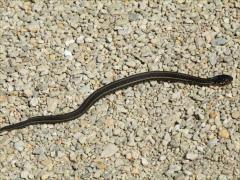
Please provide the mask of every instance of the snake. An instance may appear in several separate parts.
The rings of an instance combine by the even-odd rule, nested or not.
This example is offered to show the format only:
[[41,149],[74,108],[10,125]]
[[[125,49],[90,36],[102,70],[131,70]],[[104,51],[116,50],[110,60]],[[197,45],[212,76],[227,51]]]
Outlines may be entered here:
[[103,86],[92,93],[85,99],[79,107],[71,112],[60,114],[55,115],[37,116],[31,117],[24,121],[9,125],[0,128],[0,133],[7,131],[12,131],[12,130],[24,128],[30,125],[45,124],[51,124],[67,122],[78,118],[84,114],[96,102],[101,98],[102,98],[108,94],[114,93],[116,91],[145,81],[149,81],[154,80],[166,82],[181,83],[200,86],[222,86],[230,84],[233,80],[232,76],[224,74],[211,77],[207,78],[203,78],[196,76],[194,76],[187,74],[177,72],[165,71],[147,71],[149,72],[144,72],[132,75],[112,82]]

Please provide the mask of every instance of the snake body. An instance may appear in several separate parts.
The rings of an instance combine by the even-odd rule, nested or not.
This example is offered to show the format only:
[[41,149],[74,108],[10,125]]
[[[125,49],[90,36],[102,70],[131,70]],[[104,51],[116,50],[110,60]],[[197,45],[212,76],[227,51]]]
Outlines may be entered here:
[[112,93],[120,89],[124,88],[143,82],[143,81],[158,80],[169,82],[178,82],[202,86],[221,86],[226,85],[231,83],[233,79],[230,75],[220,75],[208,78],[204,78],[193,76],[186,74],[176,72],[158,71],[149,71],[151,72],[146,72],[133,75],[114,81],[98,89],[88,96],[79,107],[75,110],[71,112],[57,115],[41,116],[30,117],[30,118],[24,121],[20,122],[0,128],[0,133],[6,131],[11,131],[11,130],[23,128],[30,125],[43,124],[51,124],[65,122],[73,120],[79,117],[85,113],[93,104],[101,98],[108,94]]

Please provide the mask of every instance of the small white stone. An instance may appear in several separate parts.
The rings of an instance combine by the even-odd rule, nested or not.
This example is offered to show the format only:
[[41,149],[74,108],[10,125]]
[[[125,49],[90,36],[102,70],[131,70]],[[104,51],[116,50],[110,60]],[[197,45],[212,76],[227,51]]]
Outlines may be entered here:
[[177,2],[181,4],[185,2],[185,0],[177,0]]
[[147,166],[149,164],[146,158],[141,158],[141,162],[143,166]]
[[9,84],[7,87],[7,89],[10,93],[11,92],[14,90],[13,86]]
[[38,24],[36,23],[31,23],[33,24],[29,24],[28,27],[27,27],[29,31],[33,32],[37,32],[40,28]]
[[38,99],[36,98],[32,98],[30,101],[30,105],[33,106],[37,106],[38,104]]
[[88,43],[92,43],[93,42],[93,38],[89,37],[87,37],[86,39],[85,37],[85,42]]
[[173,100],[174,99],[180,99],[181,95],[181,92],[179,91],[175,93],[172,95]]
[[136,65],[137,64],[133,61],[128,61],[127,60],[126,65],[130,67],[135,67]]
[[114,78],[113,77],[113,75],[112,71],[107,71],[105,74],[106,77],[110,79]]
[[50,112],[54,112],[58,104],[58,99],[54,98],[49,98],[47,99],[48,111]]
[[21,174],[21,178],[27,179],[29,174],[28,171],[22,171]]
[[84,38],[86,37],[82,36],[79,36],[76,41],[79,45],[80,44],[84,43]]
[[65,56],[72,56],[72,55],[71,51],[65,50],[64,53]]
[[111,35],[107,35],[106,40],[109,44],[110,43],[112,42],[112,36]]
[[125,162],[121,159],[116,159],[115,164],[117,166],[121,166],[125,164]]
[[215,36],[214,32],[208,31],[204,33],[203,36],[205,36],[207,44],[208,43],[210,43],[214,37]]
[[49,67],[46,65],[42,65],[38,66],[38,71],[42,72],[41,73],[41,75],[47,75],[49,72]]
[[71,152],[69,157],[70,161],[75,162],[77,161],[77,155],[75,153]]
[[225,175],[222,174],[218,176],[218,180],[228,180],[228,177]]
[[49,178],[50,174],[49,172],[45,172],[41,175],[41,179],[44,180]]
[[165,157],[167,156],[163,155],[161,157],[160,155],[160,160],[163,161],[167,158]]
[[133,151],[132,154],[132,158],[134,159],[138,159],[140,155],[140,152],[138,151]]
[[176,164],[173,164],[169,166],[169,170],[167,170],[173,172],[180,171],[182,167],[181,166]]
[[123,106],[119,105],[117,109],[118,112],[127,113],[128,112],[126,108]]
[[75,41],[72,39],[68,40],[65,42],[66,47],[67,46],[69,46],[69,45],[74,43]]
[[73,57],[71,51],[67,50],[64,51],[64,56],[69,59],[72,59]]
[[166,133],[164,137],[163,144],[165,146],[171,141],[171,137],[169,133]]
[[85,144],[87,141],[87,137],[85,136],[83,136],[79,138],[80,145],[81,144]]
[[132,147],[136,145],[135,140],[135,138],[133,134],[130,134],[128,140],[128,146],[132,146]]
[[24,89],[24,95],[28,97],[30,97],[34,94],[33,93],[31,88],[28,88]]
[[240,116],[240,110],[235,110],[233,111],[232,112],[232,116],[234,119],[238,119]]
[[118,150],[118,147],[113,144],[109,144],[105,146],[103,152],[101,153],[101,157],[110,157],[115,154]]
[[121,129],[120,128],[116,128],[113,130],[113,134],[116,136],[120,135],[121,133]]
[[19,141],[14,144],[14,148],[19,151],[23,151],[24,147],[24,143],[21,141]]
[[198,154],[196,153],[189,152],[188,154],[187,152],[186,159],[190,160],[194,160],[198,158]]
[[22,68],[17,71],[22,75],[23,75],[23,76],[28,74],[29,70],[24,68]]

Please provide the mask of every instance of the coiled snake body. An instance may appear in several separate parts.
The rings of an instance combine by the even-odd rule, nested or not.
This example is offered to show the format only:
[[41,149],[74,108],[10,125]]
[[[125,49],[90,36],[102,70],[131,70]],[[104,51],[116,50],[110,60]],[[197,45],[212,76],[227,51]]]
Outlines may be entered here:
[[10,125],[0,128],[0,133],[4,131],[10,131],[16,129],[23,128],[30,125],[41,124],[51,124],[65,122],[75,119],[79,117],[85,113],[93,104],[101,98],[106,95],[114,92],[117,90],[145,81],[154,80],[158,80],[170,82],[178,82],[196,85],[203,86],[221,86],[226,85],[231,83],[233,79],[230,75],[220,75],[209,78],[202,78],[176,72],[158,71],[151,71],[137,74],[121,79],[112,82],[102,87],[95,91],[87,97],[83,103],[79,107],[79,108],[71,112],[57,115],[41,116],[30,117],[30,118],[24,121],[14,124]]

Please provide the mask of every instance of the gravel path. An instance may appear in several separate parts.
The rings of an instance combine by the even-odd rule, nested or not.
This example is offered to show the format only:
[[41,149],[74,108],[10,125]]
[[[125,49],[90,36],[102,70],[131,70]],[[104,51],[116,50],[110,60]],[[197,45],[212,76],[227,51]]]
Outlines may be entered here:
[[240,1],[191,1],[187,0],[165,1],[158,3],[143,1],[139,2],[127,0],[123,1],[101,1],[94,2],[83,0],[69,1],[65,0],[59,1],[55,0],[47,1],[34,0],[30,1],[14,1],[0,0],[0,117],[1,127],[24,120],[32,116],[62,113],[72,111],[91,93],[103,85],[112,81],[135,73],[153,70],[176,71],[204,77],[225,73],[234,76],[233,84],[225,87],[201,87],[179,84],[173,84],[151,81],[118,91],[100,100],[84,115],[76,120],[64,124],[32,126],[0,135],[0,179],[140,179],[169,179],[180,180],[195,179],[199,180],[208,179],[228,180],[240,178],[240,34]]

